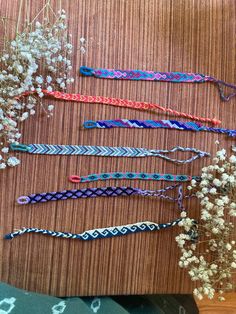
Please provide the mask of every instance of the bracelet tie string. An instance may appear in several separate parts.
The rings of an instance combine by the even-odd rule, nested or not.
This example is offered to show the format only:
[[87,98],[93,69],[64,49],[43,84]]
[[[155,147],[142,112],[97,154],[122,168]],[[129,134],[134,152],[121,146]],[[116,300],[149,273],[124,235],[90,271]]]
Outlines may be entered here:
[[[228,83],[224,81],[215,78],[211,76],[199,73],[177,72],[157,72],[153,71],[133,70],[121,70],[111,69],[97,68],[97,69],[84,66],[80,66],[80,73],[86,76],[93,76],[97,78],[109,79],[128,80],[138,80],[159,81],[177,83],[201,83],[210,82],[215,83],[219,91],[220,97],[222,101],[229,101],[231,98],[236,96],[236,85]],[[231,93],[227,95],[224,91],[224,87],[232,89]]]

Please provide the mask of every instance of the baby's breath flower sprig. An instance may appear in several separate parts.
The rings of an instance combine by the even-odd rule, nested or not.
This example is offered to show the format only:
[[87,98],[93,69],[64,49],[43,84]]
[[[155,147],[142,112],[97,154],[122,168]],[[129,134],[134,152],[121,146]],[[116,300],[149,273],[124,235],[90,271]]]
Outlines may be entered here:
[[212,165],[202,168],[201,180],[197,181],[193,180],[188,188],[191,192],[195,194],[199,200],[201,208],[200,213],[200,217],[198,222],[190,218],[185,218],[178,224],[184,231],[175,238],[181,251],[181,256],[179,262],[179,267],[187,269],[192,281],[200,283],[198,287],[194,289],[194,295],[200,299],[206,296],[211,300],[218,292],[218,297],[221,301],[225,300],[223,293],[235,289],[236,256],[235,226],[234,226],[236,214],[236,156],[234,155],[227,157],[226,150],[223,149],[217,152]]
[[[5,43],[0,58],[0,169],[4,169],[8,166],[17,166],[20,162],[16,157],[10,156],[8,146],[12,143],[17,144],[21,136],[18,126],[20,122],[26,120],[30,115],[34,115],[36,111],[37,105],[41,105],[48,116],[52,115],[53,105],[49,105],[47,109],[43,104],[42,99],[44,95],[43,90],[51,91],[56,90],[66,90],[68,84],[73,83],[74,79],[69,74],[72,69],[71,61],[70,57],[72,53],[72,45],[70,41],[71,36],[68,33],[65,10],[62,10],[57,13],[53,12],[49,1],[42,10],[46,11],[45,17],[41,23],[35,19],[26,25],[21,33],[18,32],[13,40]],[[53,14],[53,23],[49,17],[49,9]]]

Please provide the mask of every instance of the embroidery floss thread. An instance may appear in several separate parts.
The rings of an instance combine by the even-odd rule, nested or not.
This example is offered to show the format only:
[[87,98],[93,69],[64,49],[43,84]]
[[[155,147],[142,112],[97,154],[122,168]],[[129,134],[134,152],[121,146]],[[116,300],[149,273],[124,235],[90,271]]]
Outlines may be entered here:
[[[85,66],[80,66],[80,73],[86,76],[93,76],[97,78],[113,79],[126,80],[137,80],[160,81],[178,83],[202,83],[209,82],[213,83],[217,85],[219,91],[220,97],[223,101],[229,101],[232,97],[236,96],[236,85],[230,84],[223,81],[215,78],[211,76],[199,73],[177,72],[156,72],[152,71],[132,70],[123,70],[109,69],[97,68],[97,69]],[[224,94],[223,87],[231,88],[234,91],[228,95]]]
[[[43,94],[46,96],[66,101],[80,102],[87,103],[93,103],[109,105],[134,109],[140,110],[151,111],[159,110],[168,114],[173,115],[179,116],[193,120],[203,122],[208,122],[214,124],[212,125],[217,125],[221,123],[221,121],[215,118],[209,118],[201,117],[171,109],[172,108],[166,108],[158,104],[153,103],[133,101],[125,99],[115,98],[100,96],[92,96],[77,94],[72,94],[55,91],[50,92],[46,90],[42,90]],[[26,96],[32,93],[28,92],[21,96]]]
[[[182,186],[179,184],[175,184],[155,191],[149,190],[144,190],[139,188],[127,187],[124,186],[120,187],[109,187],[89,188],[81,189],[65,190],[57,192],[49,192],[43,193],[31,194],[27,196],[21,196],[17,199],[17,203],[21,205],[29,204],[42,203],[53,201],[72,199],[84,198],[107,197],[130,196],[136,195],[153,197],[157,197],[178,203],[178,207],[182,209],[183,207],[182,202],[183,198],[189,198],[193,196],[187,195],[183,197]],[[170,191],[177,188],[178,190],[178,197],[176,198],[166,195],[166,192]]]
[[84,122],[83,126],[88,129],[97,128],[141,128],[145,128],[149,129],[154,128],[160,128],[173,129],[189,131],[204,131],[223,134],[226,134],[231,137],[236,137],[236,130],[233,130],[224,128],[208,127],[199,123],[193,122],[187,122],[172,120],[138,120],[118,119],[115,120],[101,120],[95,121],[89,120]]
[[18,236],[28,233],[33,233],[51,236],[53,237],[71,239],[77,239],[86,241],[91,240],[108,238],[127,235],[136,233],[140,232],[153,231],[158,231],[162,229],[165,229],[176,226],[183,219],[180,218],[170,222],[163,224],[158,224],[154,222],[144,221],[131,224],[109,227],[104,228],[100,228],[84,231],[83,233],[77,234],[66,232],[51,231],[51,230],[36,228],[23,228],[11,233],[5,235],[5,239],[12,239]]
[[121,179],[138,180],[149,180],[160,181],[185,182],[190,181],[193,179],[197,181],[201,178],[198,176],[181,175],[165,174],[156,173],[134,172],[105,172],[107,173],[92,174],[86,175],[88,176],[83,176],[73,175],[69,176],[69,181],[73,183],[81,183],[92,182],[101,180],[102,181],[114,179],[117,180]]
[[[79,145],[60,145],[38,144],[10,144],[10,150],[15,151],[25,152],[33,154],[66,155],[75,155],[98,156],[127,157],[143,157],[152,156],[161,158],[165,160],[179,164],[184,164],[192,162],[196,159],[206,157],[211,155],[206,152],[193,148],[183,147],[177,146],[171,149],[167,150],[158,150],[142,148],[124,147],[93,146]],[[174,159],[166,155],[177,151],[182,152],[190,152],[194,154],[193,156],[187,159]]]

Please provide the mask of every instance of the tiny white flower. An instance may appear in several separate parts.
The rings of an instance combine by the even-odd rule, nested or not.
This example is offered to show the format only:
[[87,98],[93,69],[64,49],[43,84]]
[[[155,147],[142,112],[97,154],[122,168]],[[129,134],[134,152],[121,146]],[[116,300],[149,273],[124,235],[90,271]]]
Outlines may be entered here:
[[236,156],[235,155],[232,155],[231,157],[230,155],[229,162],[235,164],[236,162]]
[[54,109],[54,105],[48,105],[48,111],[52,111]]
[[223,184],[222,183],[219,179],[215,178],[213,181],[213,184],[218,187],[219,187]]
[[20,164],[20,160],[19,160],[15,157],[9,157],[7,160],[7,162],[8,166],[12,166],[13,167],[19,164]]
[[6,164],[4,163],[0,163],[0,169],[5,169],[6,168]]
[[9,152],[9,148],[8,147],[4,147],[4,149],[3,147],[1,151],[4,153],[8,153]]
[[49,83],[49,85],[52,81],[52,77],[51,76],[47,76],[46,79],[47,83]]
[[43,83],[43,79],[42,76],[37,76],[36,79],[35,79],[38,84],[42,84]]

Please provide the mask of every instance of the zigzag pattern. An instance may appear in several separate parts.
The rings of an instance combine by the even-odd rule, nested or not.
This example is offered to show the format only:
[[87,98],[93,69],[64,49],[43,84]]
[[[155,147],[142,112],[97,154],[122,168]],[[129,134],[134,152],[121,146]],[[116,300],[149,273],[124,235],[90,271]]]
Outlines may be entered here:
[[236,136],[236,130],[232,130],[224,128],[207,127],[199,123],[193,122],[185,122],[174,120],[137,120],[119,119],[114,120],[103,120],[93,121],[89,120],[84,122],[84,127],[87,128],[109,128],[107,129],[114,128],[161,128],[172,129],[192,131],[205,131],[217,133],[226,134],[232,137]]
[[102,181],[113,179],[117,180],[120,179],[141,180],[167,181],[183,182],[190,181],[193,179],[197,180],[201,177],[196,176],[180,175],[166,174],[138,172],[106,172],[108,173],[91,174],[84,176],[71,175],[68,180],[74,183],[81,183],[92,182],[101,180]]
[[[10,149],[14,151],[28,152],[34,154],[46,154],[53,155],[57,154],[62,155],[91,155],[102,156],[125,157],[142,157],[153,156],[158,157],[164,159],[168,161],[182,164],[189,163],[199,158],[210,156],[210,154],[206,152],[193,148],[183,147],[177,146],[171,149],[167,150],[158,150],[142,148],[120,147],[93,146],[62,145],[36,144],[31,144],[27,145],[23,144],[10,144]],[[195,155],[185,160],[175,159],[166,155],[177,151],[186,152],[191,152],[195,154]]]
[[54,237],[70,239],[78,239],[86,241],[91,240],[121,236],[132,234],[140,232],[152,231],[156,231],[167,228],[175,226],[183,219],[180,218],[165,224],[159,224],[152,222],[147,221],[145,222],[140,222],[132,224],[118,226],[88,230],[80,234],[75,234],[67,232],[63,232],[53,231],[45,229],[33,228],[23,228],[9,234],[5,235],[5,239],[12,239],[18,236],[20,236],[26,233],[34,233],[46,235]]

